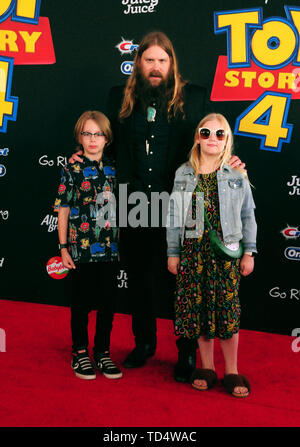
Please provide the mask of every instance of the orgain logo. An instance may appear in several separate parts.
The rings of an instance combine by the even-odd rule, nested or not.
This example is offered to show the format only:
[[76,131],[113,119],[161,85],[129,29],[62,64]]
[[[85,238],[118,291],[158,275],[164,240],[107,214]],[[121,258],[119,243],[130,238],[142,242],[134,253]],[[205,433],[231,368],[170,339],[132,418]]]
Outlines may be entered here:
[[0,164],[0,177],[3,177],[6,173],[6,169],[4,165]]
[[131,74],[133,70],[133,61],[124,61],[121,65],[121,72],[126,75],[131,75]]
[[286,258],[290,260],[296,260],[300,261],[300,247],[287,247],[284,253]]
[[[1,148],[0,151],[0,156],[8,156],[9,149],[7,148]],[[3,177],[6,173],[6,167],[4,165],[0,164],[0,177]],[[0,77],[0,85],[1,83],[1,75]],[[1,67],[0,69],[0,76],[1,74]],[[1,84],[0,86],[1,88]]]

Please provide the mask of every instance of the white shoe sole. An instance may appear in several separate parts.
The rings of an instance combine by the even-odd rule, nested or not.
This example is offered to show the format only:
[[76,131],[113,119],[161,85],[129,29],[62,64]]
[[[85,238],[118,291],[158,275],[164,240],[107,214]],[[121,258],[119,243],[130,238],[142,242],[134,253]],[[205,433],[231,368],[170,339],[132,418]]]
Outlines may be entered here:
[[71,367],[74,372],[75,375],[79,378],[86,380],[92,380],[96,379],[96,374],[88,375],[89,376],[81,374],[77,372],[76,371],[72,365],[72,361],[71,363]]
[[123,376],[122,372],[121,372],[117,374],[112,374],[112,375],[102,372],[102,373],[106,378],[111,379],[117,379],[122,377]]
[[90,376],[83,375],[74,371],[75,375],[79,378],[87,380],[91,380],[96,379],[96,375],[88,375]]

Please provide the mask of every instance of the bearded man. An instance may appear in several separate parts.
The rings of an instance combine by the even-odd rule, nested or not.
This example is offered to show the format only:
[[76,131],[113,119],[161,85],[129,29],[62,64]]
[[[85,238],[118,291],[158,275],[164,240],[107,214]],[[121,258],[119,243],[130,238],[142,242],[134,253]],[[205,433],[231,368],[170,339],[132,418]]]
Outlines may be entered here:
[[[145,193],[148,198],[148,217],[158,210],[151,209],[151,193],[171,192],[176,169],[187,160],[188,154],[193,144],[194,133],[199,121],[207,112],[207,91],[202,87],[190,84],[183,80],[179,72],[177,60],[172,43],[163,32],[151,32],[142,39],[135,57],[132,73],[125,86],[113,87],[109,95],[107,114],[111,121],[114,138],[113,149],[116,160],[117,179],[120,186],[126,184],[128,195],[137,191]],[[130,227],[120,229],[121,259],[125,264],[128,273],[133,333],[135,337],[135,347],[124,361],[124,366],[130,368],[143,366],[149,357],[154,355],[157,343],[156,332],[156,318],[162,308],[173,309],[174,289],[175,285],[174,278],[167,270],[167,258],[166,233],[161,215],[158,227]],[[176,342],[178,349],[178,361],[175,366],[174,377],[176,381],[187,382],[195,368],[197,341],[179,337]],[[231,165],[240,165],[240,160],[235,156]]]

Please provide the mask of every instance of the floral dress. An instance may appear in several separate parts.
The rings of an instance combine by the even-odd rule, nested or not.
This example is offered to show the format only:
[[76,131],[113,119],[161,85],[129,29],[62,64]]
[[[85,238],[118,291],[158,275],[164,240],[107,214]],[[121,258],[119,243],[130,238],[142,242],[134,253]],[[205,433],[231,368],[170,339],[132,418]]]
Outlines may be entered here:
[[[174,322],[175,334],[188,338],[198,338],[202,335],[209,339],[217,337],[221,339],[229,339],[239,331],[240,319],[240,305],[238,295],[240,279],[239,258],[229,261],[222,259],[211,250],[208,230],[205,223],[203,234],[198,238],[185,239],[181,249],[180,264],[176,281],[177,285],[175,295],[175,317]],[[196,192],[204,192],[204,203],[205,211],[212,226],[221,236],[222,234],[219,211],[217,172],[209,174],[200,174],[197,186],[192,196],[192,212],[194,217],[196,201]]]

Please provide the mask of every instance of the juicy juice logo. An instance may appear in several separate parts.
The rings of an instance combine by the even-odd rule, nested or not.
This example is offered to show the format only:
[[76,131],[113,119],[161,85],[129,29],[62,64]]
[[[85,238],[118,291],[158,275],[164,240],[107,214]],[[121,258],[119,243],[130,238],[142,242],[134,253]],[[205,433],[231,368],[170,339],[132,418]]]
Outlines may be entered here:
[[150,13],[155,12],[155,11],[154,7],[158,5],[159,0],[122,0],[122,4],[127,7],[124,10],[124,14],[133,14]]
[[300,99],[300,63],[299,35],[300,31],[300,7],[284,6],[286,18],[272,17],[263,20],[262,8],[251,8],[242,10],[215,12],[214,17],[215,34],[225,33],[227,38],[227,56],[219,56],[211,96],[212,101],[255,100],[236,120],[234,134],[261,139],[260,148],[266,150],[280,152],[283,143],[290,143],[293,125],[286,123],[291,99]]
[[11,89],[13,74],[13,65],[50,64],[55,63],[55,57],[50,26],[48,18],[39,16],[41,0],[1,0],[0,5],[0,132],[6,132],[8,120],[16,121],[17,116],[18,98],[11,95]]

